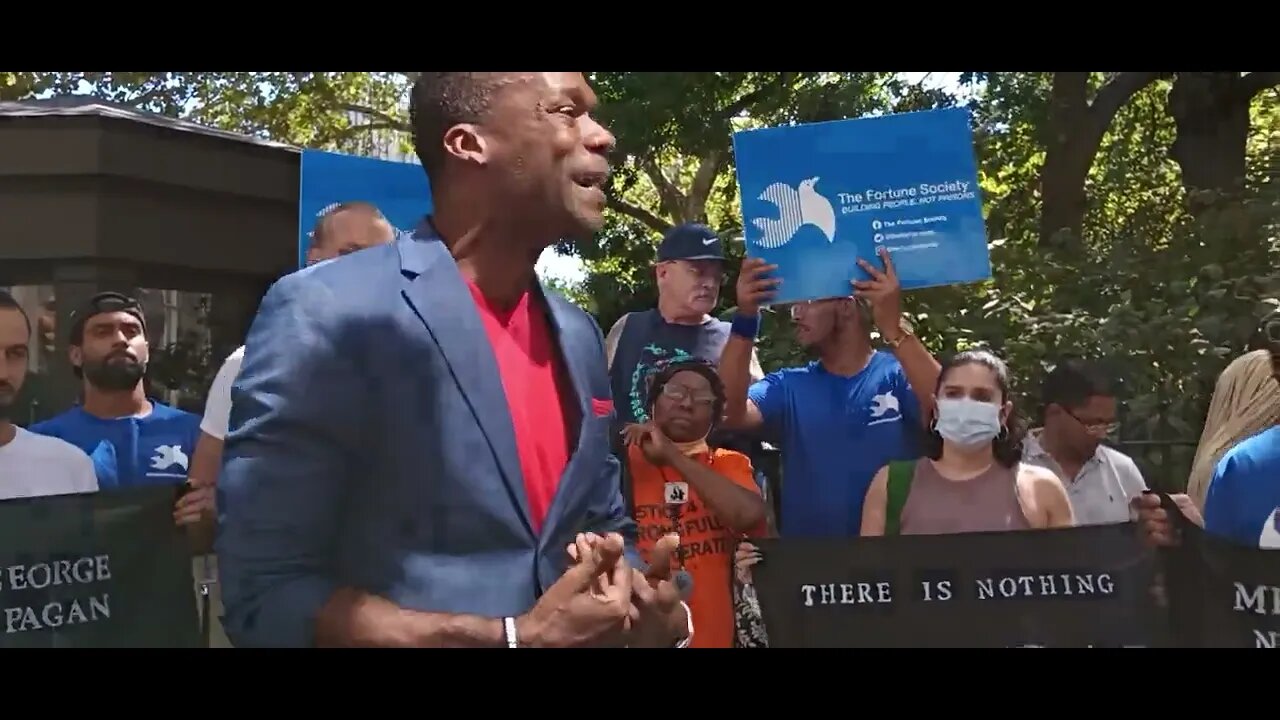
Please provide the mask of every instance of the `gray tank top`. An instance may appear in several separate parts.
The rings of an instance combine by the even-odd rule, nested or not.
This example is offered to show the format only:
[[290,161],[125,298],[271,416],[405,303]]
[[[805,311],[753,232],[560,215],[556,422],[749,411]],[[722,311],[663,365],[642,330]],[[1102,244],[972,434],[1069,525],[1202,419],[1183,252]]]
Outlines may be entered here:
[[923,458],[917,461],[908,496],[900,517],[900,533],[920,535],[1021,530],[1031,529],[1018,499],[1016,485],[1016,471],[995,463],[979,475],[964,481],[949,480],[938,472],[930,460]]

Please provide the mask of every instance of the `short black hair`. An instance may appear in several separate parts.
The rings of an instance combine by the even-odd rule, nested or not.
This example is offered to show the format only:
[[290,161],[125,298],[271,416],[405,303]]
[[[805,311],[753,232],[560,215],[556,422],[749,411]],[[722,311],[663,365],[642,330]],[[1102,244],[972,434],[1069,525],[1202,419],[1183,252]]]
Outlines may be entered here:
[[[1011,400],[1011,387],[1007,365],[1003,360],[988,350],[980,348],[959,352],[942,364],[935,390],[935,395],[940,392],[944,382],[951,370],[965,365],[980,365],[992,371],[1001,394],[1000,400],[1002,404]],[[1026,424],[1015,406],[1010,413],[1000,434],[992,440],[993,454],[997,462],[1004,467],[1012,469],[1020,463],[1023,453],[1023,445],[1027,430]],[[935,460],[940,459],[943,448],[943,439],[936,429],[936,422],[931,422],[924,435],[922,446],[923,455]]]
[[479,122],[487,115],[494,93],[512,80],[517,73],[487,72],[424,72],[418,74],[411,92],[409,113],[415,151],[431,182],[437,181],[443,164],[444,154],[441,141],[447,129],[459,123]]
[[1083,405],[1092,397],[1116,397],[1115,383],[1109,373],[1097,362],[1070,356],[1059,361],[1053,369],[1045,378],[1042,387],[1042,401],[1045,406],[1056,404],[1067,409],[1074,409]]
[[7,290],[0,289],[0,310],[10,309],[18,311],[25,321],[29,336],[33,333],[33,327],[30,318],[26,311],[13,295]]

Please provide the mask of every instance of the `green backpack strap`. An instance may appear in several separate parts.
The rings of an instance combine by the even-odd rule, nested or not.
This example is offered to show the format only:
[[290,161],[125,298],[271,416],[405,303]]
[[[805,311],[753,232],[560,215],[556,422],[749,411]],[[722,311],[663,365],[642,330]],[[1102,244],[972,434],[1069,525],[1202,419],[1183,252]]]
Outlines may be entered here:
[[914,475],[915,463],[910,461],[893,461],[888,465],[889,471],[887,481],[887,497],[884,535],[898,535],[900,528],[900,516],[909,495],[910,488]]

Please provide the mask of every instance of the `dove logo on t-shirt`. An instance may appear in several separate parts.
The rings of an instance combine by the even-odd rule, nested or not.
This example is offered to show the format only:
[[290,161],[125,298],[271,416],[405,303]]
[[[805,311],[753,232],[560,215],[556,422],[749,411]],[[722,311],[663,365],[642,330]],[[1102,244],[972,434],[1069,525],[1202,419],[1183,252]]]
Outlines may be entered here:
[[185,477],[189,468],[189,459],[187,455],[179,444],[168,444],[158,446],[151,458],[150,468],[147,475],[157,477]]
[[1268,519],[1264,524],[1259,540],[1259,548],[1266,549],[1280,549],[1280,508],[1276,508]]
[[60,438],[78,447],[92,457],[100,488],[104,490],[148,484],[182,483],[187,480],[190,461],[199,433],[199,416],[153,401],[151,412],[142,417],[102,418],[89,414],[80,406],[31,427],[31,432]]

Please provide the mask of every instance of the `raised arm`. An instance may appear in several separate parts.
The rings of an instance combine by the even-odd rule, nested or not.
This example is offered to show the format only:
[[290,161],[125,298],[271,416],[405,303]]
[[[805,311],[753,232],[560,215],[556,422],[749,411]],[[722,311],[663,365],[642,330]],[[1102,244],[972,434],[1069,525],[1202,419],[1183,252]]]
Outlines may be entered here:
[[858,260],[859,265],[870,274],[871,280],[853,282],[856,296],[870,302],[872,318],[883,339],[899,361],[918,406],[918,421],[926,427],[931,420],[935,393],[942,366],[915,334],[904,327],[900,284],[888,249],[882,246],[878,250],[883,269],[878,268],[862,258]]
[[767,420],[757,401],[748,396],[749,388],[762,374],[755,351],[755,339],[759,330],[761,305],[770,301],[776,293],[776,288],[780,281],[768,275],[777,268],[758,258],[746,257],[743,261],[736,284],[737,311],[732,321],[732,331],[719,359],[718,370],[726,390],[725,425],[729,429],[749,431],[759,429]]
[[724,384],[726,396],[725,413],[725,426],[731,429],[749,431],[758,429],[763,425],[764,419],[758,407],[747,395],[752,382],[750,375],[751,358],[754,352],[754,341],[737,334],[731,334],[722,352],[718,365],[718,371]]

